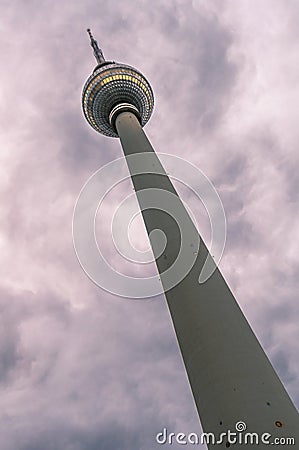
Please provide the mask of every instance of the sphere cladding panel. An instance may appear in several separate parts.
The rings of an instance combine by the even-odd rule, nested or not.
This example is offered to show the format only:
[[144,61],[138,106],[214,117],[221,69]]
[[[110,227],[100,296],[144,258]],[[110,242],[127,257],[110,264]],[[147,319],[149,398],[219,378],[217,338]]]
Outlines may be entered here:
[[142,127],[146,124],[152,114],[154,103],[153,93],[150,85],[143,75],[133,67],[117,63],[113,63],[97,68],[94,72],[88,79],[83,89],[82,98],[82,104],[85,117],[91,126],[97,131],[107,136],[118,137],[116,133],[109,123],[109,115],[111,111],[117,104],[124,103],[129,103],[136,107],[140,114]]

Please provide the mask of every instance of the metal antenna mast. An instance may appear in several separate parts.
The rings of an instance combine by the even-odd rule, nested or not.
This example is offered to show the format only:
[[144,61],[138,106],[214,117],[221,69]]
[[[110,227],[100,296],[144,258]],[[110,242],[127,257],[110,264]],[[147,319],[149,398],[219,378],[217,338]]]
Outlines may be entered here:
[[94,38],[92,34],[90,29],[88,27],[87,31],[89,35],[91,41],[91,45],[94,51],[94,55],[99,65],[105,62],[105,59],[102,51],[99,47],[97,42]]

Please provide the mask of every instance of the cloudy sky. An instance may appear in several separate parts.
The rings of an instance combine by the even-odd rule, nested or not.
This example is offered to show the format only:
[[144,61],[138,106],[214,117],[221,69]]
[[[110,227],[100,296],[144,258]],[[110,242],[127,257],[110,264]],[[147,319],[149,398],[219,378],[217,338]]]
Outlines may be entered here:
[[[299,4],[292,0],[170,0],[75,1],[41,0],[2,0],[0,4],[1,56],[0,113],[1,117],[0,188],[1,204],[0,253],[1,263],[0,306],[0,404],[1,450],[146,450],[156,448],[155,435],[164,427],[176,432],[200,432],[197,415],[163,296],[143,300],[124,299],[105,292],[90,281],[77,261],[72,242],[72,216],[75,203],[83,184],[99,168],[121,155],[120,141],[99,135],[84,120],[80,104],[82,87],[95,64],[85,29],[91,27],[107,58],[129,64],[141,70],[150,81],[155,94],[155,112],[145,129],[156,150],[182,157],[199,167],[216,187],[225,208],[228,230],[226,248],[220,266],[239,303],[297,407],[299,406],[298,363],[299,336],[298,313],[299,255],[298,249],[299,157],[298,103],[299,99]],[[183,187],[180,192],[199,219],[200,230],[209,242],[209,224],[201,206]],[[148,244],[141,220],[135,219],[132,236],[135,245],[143,250]],[[112,265],[116,254],[108,229],[101,236],[106,253]],[[129,181],[111,195],[111,204],[118,204],[132,188]],[[142,277],[143,265],[129,269],[124,261],[123,268]],[[109,207],[106,203],[107,217],[104,213],[99,220],[107,224]]]

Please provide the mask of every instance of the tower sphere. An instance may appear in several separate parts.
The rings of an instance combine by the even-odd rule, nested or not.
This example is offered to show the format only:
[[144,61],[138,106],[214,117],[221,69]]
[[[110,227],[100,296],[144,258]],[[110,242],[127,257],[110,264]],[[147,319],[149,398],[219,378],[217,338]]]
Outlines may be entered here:
[[138,117],[142,126],[147,123],[153,111],[154,99],[153,92],[149,83],[143,75],[133,67],[119,63],[114,62],[104,61],[95,68],[92,75],[88,79],[83,89],[82,98],[82,104],[85,117],[91,126],[97,131],[107,136],[118,137],[118,136],[111,117],[116,115],[112,111],[118,111],[117,106],[122,104],[126,110],[132,110]]

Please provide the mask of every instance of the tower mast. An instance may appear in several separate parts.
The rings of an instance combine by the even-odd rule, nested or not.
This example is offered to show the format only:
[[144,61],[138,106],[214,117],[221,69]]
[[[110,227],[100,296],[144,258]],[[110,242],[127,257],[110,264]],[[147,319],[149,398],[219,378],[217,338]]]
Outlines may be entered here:
[[[299,420],[297,411],[247,321],[217,266],[211,277],[202,284],[198,284],[198,278],[209,253],[143,130],[153,111],[154,98],[150,84],[140,72],[127,65],[105,61],[102,53],[89,31],[95,56],[99,64],[87,81],[83,89],[82,104],[86,119],[95,130],[105,135],[119,138],[128,166],[150,240],[177,338],[196,405],[204,431],[219,437],[228,430],[236,432],[235,424],[243,420],[249,433],[257,433],[260,439],[258,444],[252,443],[251,448],[264,449],[277,438],[293,436],[299,446]],[[176,260],[181,249],[181,237],[176,219],[162,210],[151,208],[144,193],[149,190],[173,195],[175,208],[181,226],[189,230],[189,239],[187,252],[200,241],[200,248],[192,268],[182,281],[168,290],[168,271]],[[224,448],[245,449],[241,443],[232,444],[227,435],[222,443],[208,442],[208,448]],[[165,251],[159,255],[154,229],[163,230],[167,240]],[[269,442],[261,442],[261,435],[270,434]],[[139,155],[133,160],[130,155]]]
[[90,29],[88,27],[87,31],[89,35],[91,43],[91,45],[94,51],[94,55],[99,65],[105,62],[105,58],[104,58],[102,50],[100,49],[96,40],[94,39]]

